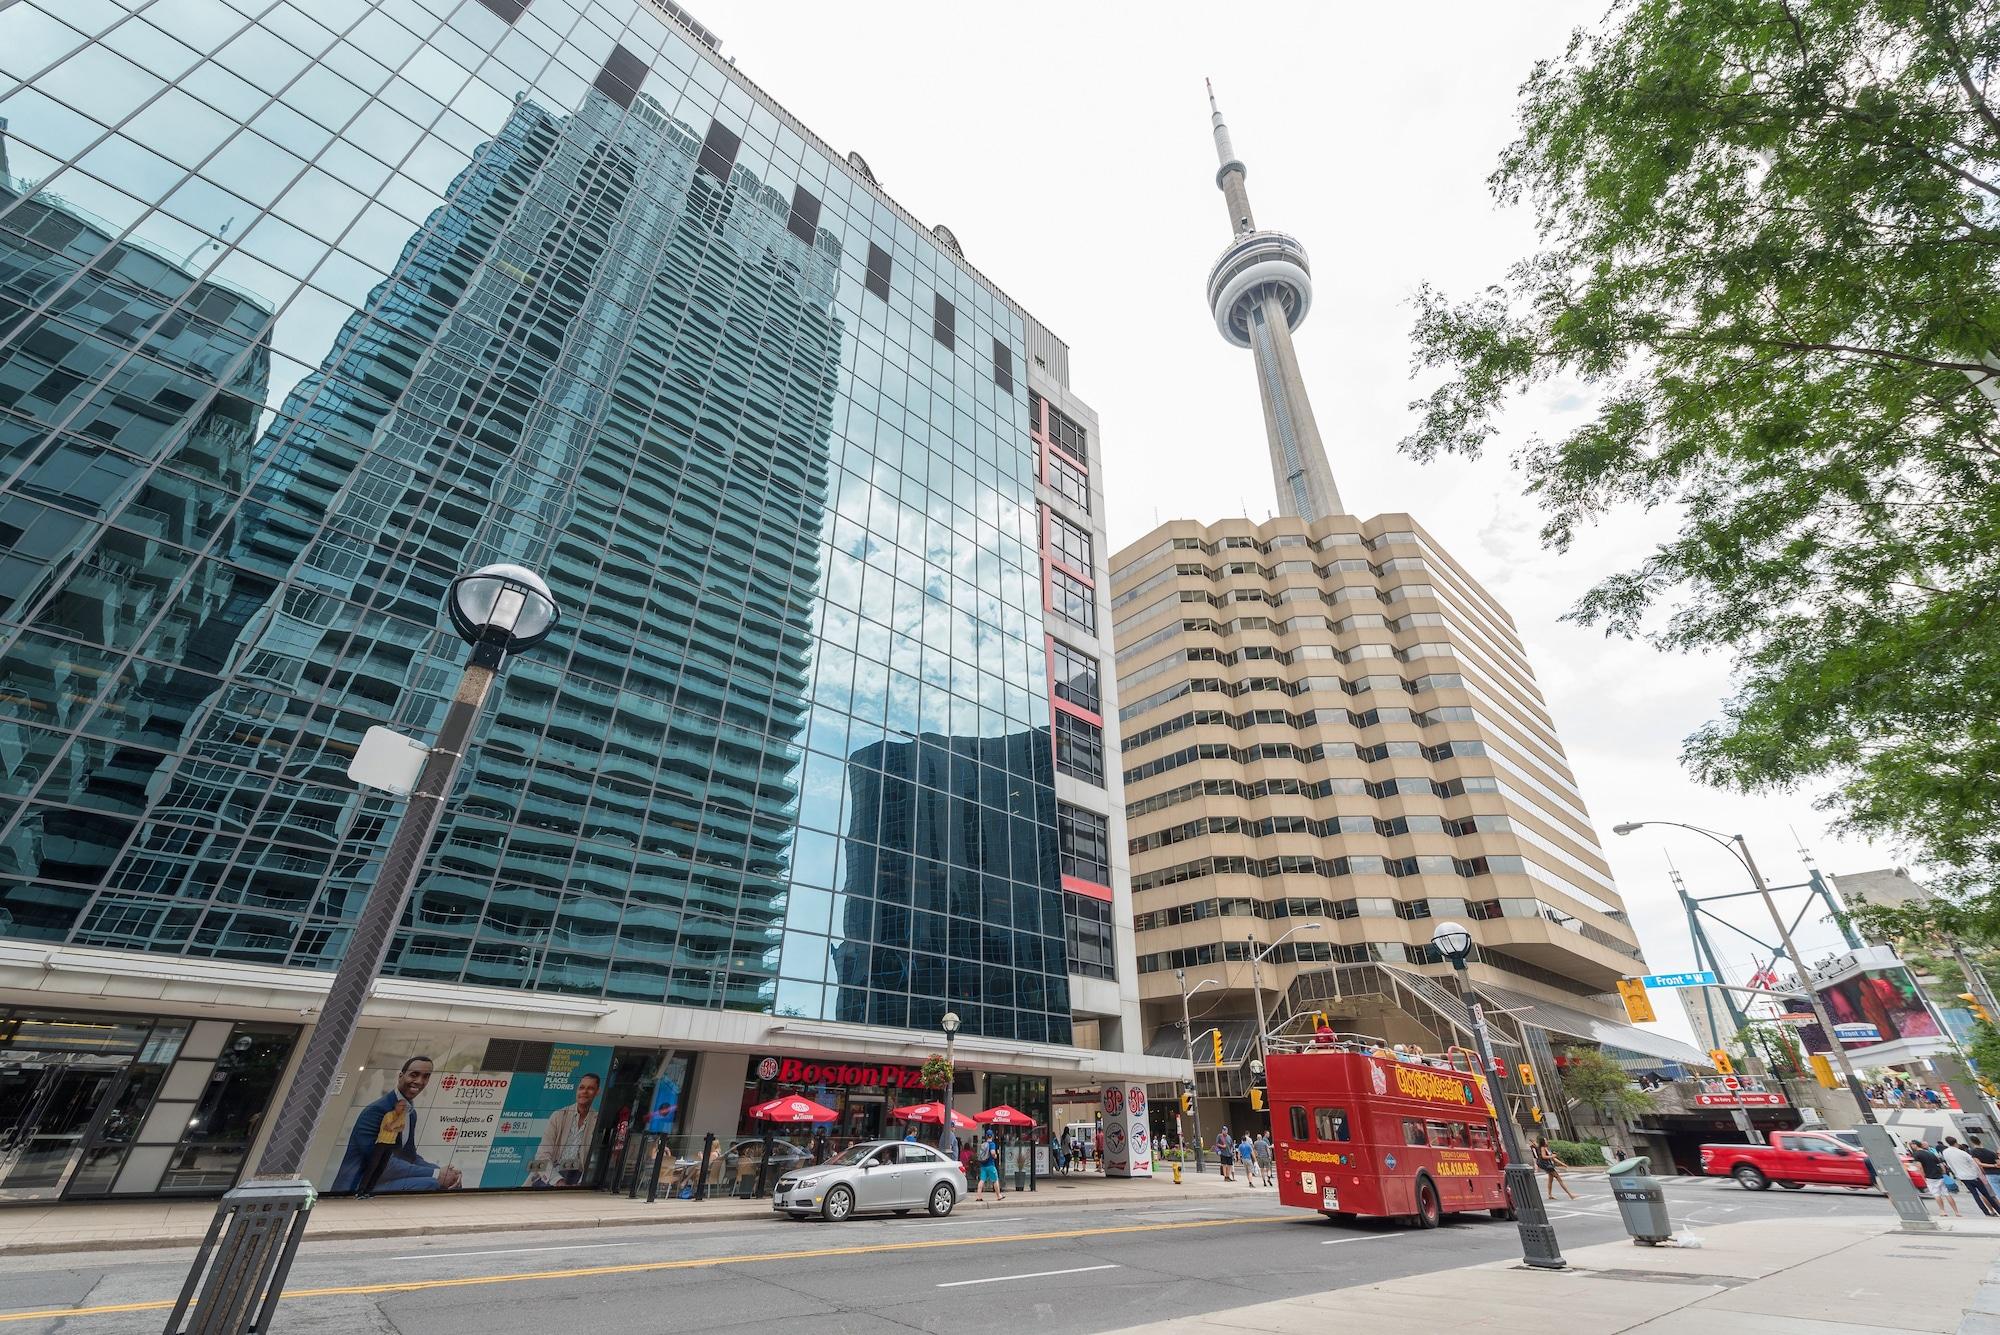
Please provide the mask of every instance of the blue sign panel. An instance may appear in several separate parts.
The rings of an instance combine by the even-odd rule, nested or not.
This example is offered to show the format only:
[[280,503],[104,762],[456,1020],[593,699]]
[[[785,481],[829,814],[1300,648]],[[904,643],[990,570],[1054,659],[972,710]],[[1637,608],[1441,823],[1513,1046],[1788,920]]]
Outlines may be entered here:
[[1716,985],[1719,981],[1715,971],[1691,971],[1678,973],[1647,975],[1640,980],[1645,987],[1668,989],[1710,985]]

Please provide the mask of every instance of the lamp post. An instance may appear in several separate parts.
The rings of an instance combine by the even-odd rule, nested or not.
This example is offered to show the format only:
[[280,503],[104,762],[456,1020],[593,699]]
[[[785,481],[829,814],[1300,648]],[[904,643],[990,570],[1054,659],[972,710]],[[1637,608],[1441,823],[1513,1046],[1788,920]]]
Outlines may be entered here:
[[1198,1086],[1194,1084],[1193,1067],[1194,1037],[1191,1030],[1191,1019],[1189,1013],[1189,1001],[1192,995],[1209,986],[1220,986],[1220,980],[1213,978],[1205,979],[1191,990],[1186,987],[1186,970],[1176,969],[1176,977],[1180,988],[1183,1013],[1183,1031],[1190,1068],[1190,1088],[1195,1090],[1188,1100],[1193,1121],[1195,1149],[1195,1172],[1202,1173],[1202,1136],[1198,1103]]
[[1936,1226],[1908,1178],[1889,1132],[1878,1125],[1859,1078],[1832,1023],[1831,1017],[1783,918],[1741,834],[1727,835],[1681,822],[1654,820],[1614,824],[1613,833],[1623,836],[1650,825],[1669,825],[1702,835],[1729,852],[1743,866],[1776,927],[1782,946],[1857,1107],[1865,1129],[1858,1134],[1875,1174],[1908,1230],[1932,1230]]
[[1256,1043],[1259,1061],[1268,1062],[1266,1038],[1266,1018],[1262,1000],[1260,962],[1291,936],[1301,931],[1322,931],[1323,924],[1319,922],[1308,922],[1290,929],[1259,952],[1254,937],[1249,938],[1252,968],[1253,994],[1257,1020]]
[[940,1025],[946,1037],[945,1064],[952,1071],[942,1097],[943,1111],[939,1141],[940,1150],[955,1156],[957,1148],[956,1131],[952,1124],[953,1099],[955,1092],[956,1076],[954,1056],[956,1035],[961,1025],[959,1014],[949,1010],[940,1018]]
[[1494,1088],[1495,1059],[1481,1000],[1469,981],[1466,961],[1473,943],[1470,932],[1461,924],[1442,920],[1433,930],[1431,945],[1452,965],[1459,983],[1462,1002],[1469,1012],[1482,1066],[1481,1078],[1497,1096],[1493,1099],[1503,1148],[1507,1157],[1505,1180],[1521,1239],[1524,1262],[1533,1268],[1562,1269],[1567,1267],[1536,1183],[1534,1167],[1521,1148],[1519,1133],[1503,1094]]
[[[495,564],[458,577],[449,585],[446,606],[452,624],[472,649],[438,735],[421,768],[375,884],[368,894],[252,1179],[225,1196],[169,1318],[168,1335],[258,1335],[268,1330],[316,1194],[307,1173],[307,1155],[361,1015],[403,912],[412,883],[437,827],[479,713],[507,656],[537,645],[554,630],[560,614],[543,578],[519,565]],[[199,1288],[200,1297],[184,1330],[180,1324]]]

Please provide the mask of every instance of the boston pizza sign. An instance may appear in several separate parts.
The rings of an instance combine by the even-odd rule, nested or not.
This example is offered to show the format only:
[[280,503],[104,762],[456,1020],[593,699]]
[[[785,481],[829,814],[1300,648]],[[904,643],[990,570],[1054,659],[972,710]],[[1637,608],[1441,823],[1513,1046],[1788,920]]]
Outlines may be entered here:
[[846,1088],[884,1087],[900,1090],[923,1090],[921,1068],[907,1065],[806,1057],[785,1057],[767,1056],[752,1064],[759,1079],[781,1083]]

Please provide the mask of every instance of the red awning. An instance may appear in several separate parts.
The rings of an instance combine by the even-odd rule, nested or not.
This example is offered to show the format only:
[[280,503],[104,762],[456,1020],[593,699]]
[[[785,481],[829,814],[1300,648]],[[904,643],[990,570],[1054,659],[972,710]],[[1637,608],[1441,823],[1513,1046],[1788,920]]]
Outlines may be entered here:
[[973,1114],[975,1122],[995,1127],[1034,1127],[1039,1124],[1030,1116],[1008,1105],[1001,1105]]
[[803,1124],[834,1121],[838,1116],[837,1111],[800,1096],[786,1095],[752,1107],[747,1114],[753,1119],[784,1124]]
[[[907,1105],[891,1109],[890,1120],[934,1124],[940,1124],[945,1114],[945,1104],[935,1102]],[[974,1129],[978,1123],[963,1113],[954,1109],[950,1111],[951,1125],[958,1129]]]

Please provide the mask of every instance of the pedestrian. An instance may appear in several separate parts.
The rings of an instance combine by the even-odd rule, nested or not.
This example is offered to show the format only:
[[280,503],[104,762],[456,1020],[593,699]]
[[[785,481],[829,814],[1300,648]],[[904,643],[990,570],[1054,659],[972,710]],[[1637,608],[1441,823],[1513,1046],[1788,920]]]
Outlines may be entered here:
[[406,1099],[398,1098],[393,1107],[384,1113],[366,1168],[355,1193],[357,1199],[371,1198],[404,1131],[410,1112],[410,1105]]
[[1982,1214],[1987,1216],[2000,1215],[2000,1204],[1986,1180],[1981,1162],[1959,1143],[1956,1137],[1946,1137],[1943,1155],[1947,1167],[1974,1199]]
[[1263,1186],[1274,1186],[1274,1156],[1272,1142],[1268,1132],[1259,1133],[1255,1146],[1256,1166]]
[[978,1151],[978,1183],[975,1196],[983,1200],[987,1186],[992,1184],[996,1201],[1004,1198],[999,1169],[999,1150],[993,1131],[989,1128],[980,1143]]
[[[1985,1144],[1976,1130],[1968,1130],[1967,1151],[1980,1165],[1990,1190],[1994,1187],[1994,1178],[1996,1171],[2000,1171],[2000,1155]],[[1995,1192],[1995,1200],[2000,1202],[2000,1192]]]
[[1568,1186],[1562,1175],[1560,1163],[1545,1137],[1539,1137],[1534,1145],[1533,1154],[1537,1168],[1546,1175],[1548,1181],[1547,1190],[1549,1200],[1553,1200],[1556,1187],[1560,1186],[1570,1200],[1577,1199],[1575,1194]]
[[1247,1130],[1237,1147],[1237,1157],[1244,1169],[1244,1179],[1247,1189],[1256,1186],[1255,1159],[1255,1141]]
[[1945,1216],[1947,1204],[1953,1217],[1961,1213],[1955,1200],[1948,1190],[1949,1172],[1941,1157],[1928,1145],[1916,1138],[1908,1142],[1910,1157],[1918,1166],[1924,1178],[1926,1194],[1935,1204],[1940,1217]]
[[1220,1178],[1224,1182],[1233,1180],[1234,1143],[1225,1124],[1218,1133],[1215,1145],[1215,1150]]

